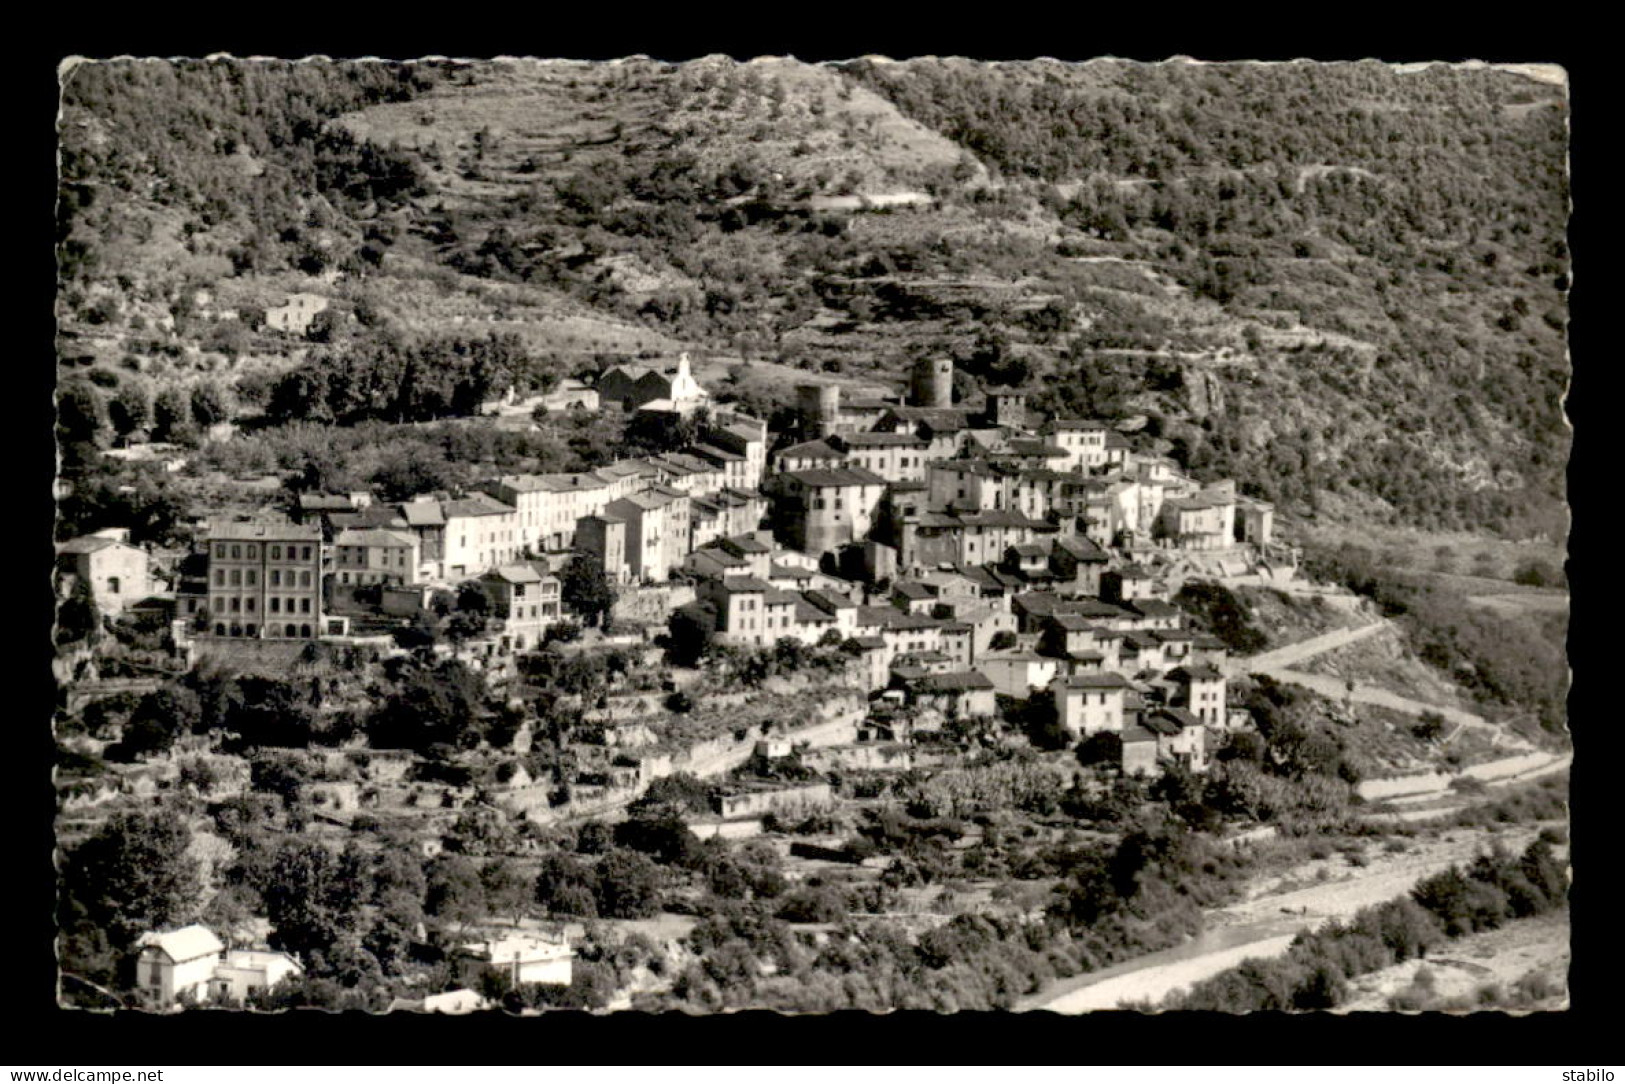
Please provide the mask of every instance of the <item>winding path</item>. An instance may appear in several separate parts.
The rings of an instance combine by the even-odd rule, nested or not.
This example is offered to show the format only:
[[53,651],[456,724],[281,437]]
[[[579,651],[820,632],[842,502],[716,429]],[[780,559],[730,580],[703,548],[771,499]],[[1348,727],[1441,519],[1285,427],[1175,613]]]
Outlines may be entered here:
[[1479,729],[1488,732],[1494,745],[1524,751],[1533,751],[1533,746],[1476,714],[1459,709],[1415,700],[1395,693],[1381,686],[1355,681],[1352,688],[1346,679],[1292,669],[1293,665],[1392,629],[1392,624],[1384,619],[1366,625],[1334,631],[1258,655],[1228,660],[1223,668],[1227,676],[1234,677],[1250,674],[1263,674],[1278,681],[1310,689],[1331,699],[1374,705],[1411,715],[1437,714],[1455,727],[1440,743],[1447,746],[1465,729]]
[[1392,627],[1385,619],[1370,624],[1344,629],[1340,629],[1257,655],[1227,660],[1225,668],[1230,677],[1250,673],[1273,673],[1317,656],[1367,638]]

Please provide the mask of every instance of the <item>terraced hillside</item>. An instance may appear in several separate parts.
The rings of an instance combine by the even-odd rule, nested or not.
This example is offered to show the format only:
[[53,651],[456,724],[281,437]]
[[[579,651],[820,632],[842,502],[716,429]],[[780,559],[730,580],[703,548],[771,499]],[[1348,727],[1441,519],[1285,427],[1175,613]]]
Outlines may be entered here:
[[[104,395],[132,382],[154,396],[172,381],[231,380],[243,365],[296,367],[311,344],[262,331],[255,315],[293,291],[328,297],[339,317],[337,343],[447,327],[517,334],[538,366],[564,376],[618,357],[692,350],[713,373],[768,362],[829,379],[887,383],[920,352],[953,356],[964,395],[985,384],[1037,383],[1037,407],[1142,422],[1136,440],[1277,501],[1287,522],[1404,526],[1561,538],[1565,531],[1566,105],[1563,86],[1519,72],[1446,66],[1169,64],[863,60],[839,65],[710,57],[690,62],[254,65],[82,65],[64,91],[63,356],[97,372]],[[754,383],[754,408],[789,400],[789,381]]]

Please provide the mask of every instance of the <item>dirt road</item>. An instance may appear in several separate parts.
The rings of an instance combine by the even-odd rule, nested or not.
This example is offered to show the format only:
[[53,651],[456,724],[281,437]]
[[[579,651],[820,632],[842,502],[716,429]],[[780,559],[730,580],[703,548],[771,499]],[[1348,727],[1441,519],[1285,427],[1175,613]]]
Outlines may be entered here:
[[[1346,919],[1362,908],[1401,896],[1422,880],[1478,853],[1492,837],[1484,832],[1463,830],[1404,854],[1373,856],[1365,869],[1345,866],[1346,874],[1299,888],[1266,892],[1246,902],[1208,913],[1209,930],[1191,943],[1058,984],[1018,1007],[1072,1014],[1115,1008],[1125,1001],[1160,1003],[1174,993],[1231,968],[1248,958],[1267,958],[1285,953],[1298,929],[1313,929],[1333,919]],[[1538,829],[1527,827],[1503,830],[1496,838],[1511,851],[1528,846]],[[1277,887],[1293,883],[1278,880]]]
[[[1572,764],[1572,753],[1559,754],[1531,752],[1469,767],[1460,774],[1493,786],[1527,782],[1565,770]],[[1454,776],[1437,773],[1363,780],[1356,788],[1358,795],[1369,801],[1447,793]]]
[[1336,630],[1258,655],[1228,660],[1225,667],[1230,676],[1258,673],[1272,674],[1276,671],[1377,634],[1392,627],[1384,620],[1353,628]]

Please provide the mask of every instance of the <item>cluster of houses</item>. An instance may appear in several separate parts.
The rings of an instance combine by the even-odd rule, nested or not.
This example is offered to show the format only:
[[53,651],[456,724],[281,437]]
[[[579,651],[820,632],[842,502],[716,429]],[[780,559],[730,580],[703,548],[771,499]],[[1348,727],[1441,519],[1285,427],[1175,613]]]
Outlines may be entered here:
[[[584,472],[501,476],[462,493],[426,495],[390,505],[365,494],[301,494],[290,516],[210,523],[197,552],[182,565],[172,600],[175,618],[202,639],[311,641],[406,622],[429,606],[433,592],[477,583],[489,600],[492,648],[502,654],[534,650],[564,614],[559,573],[575,553],[590,553],[624,592],[679,582],[692,587],[691,614],[724,643],[767,648],[782,639],[847,645],[870,692],[901,689],[910,700],[960,717],[993,714],[996,694],[1024,700],[1036,689],[1054,689],[1067,728],[1081,737],[1103,728],[1191,763],[1201,763],[1201,741],[1188,732],[1228,724],[1222,681],[1204,677],[1223,661],[1223,646],[1186,628],[1162,573],[1171,554],[1256,556],[1270,545],[1274,517],[1268,503],[1241,496],[1232,482],[1199,484],[1165,458],[1135,453],[1120,432],[1098,421],[1032,418],[1022,389],[994,389],[976,408],[953,403],[953,364],[930,358],[915,366],[906,397],[845,398],[834,384],[799,388],[797,425],[783,434],[740,412],[712,407],[693,445]],[[145,554],[112,532],[62,545],[60,559],[109,611],[150,593]],[[599,376],[595,395],[628,409],[689,415],[710,401],[683,356],[672,371],[618,367]]]
[[[135,944],[136,989],[158,1004],[168,1006],[189,1001],[198,1004],[243,1004],[252,996],[299,977],[304,969],[291,954],[266,948],[228,948],[209,927],[197,923],[169,931],[144,933]],[[449,954],[455,977],[466,986],[417,999],[396,999],[387,1010],[460,1013],[488,1007],[485,999],[467,986],[478,985],[482,972],[500,972],[514,984],[570,985],[575,952],[561,930],[551,937],[543,933],[518,934],[456,946]]]
[[[58,546],[59,581],[84,583],[104,614],[165,614],[188,644],[347,642],[412,623],[440,596],[477,586],[486,598],[484,644],[506,658],[539,648],[566,614],[560,573],[577,554],[591,554],[625,596],[646,595],[681,610],[718,643],[765,650],[785,640],[845,652],[847,681],[870,696],[867,710],[855,694],[859,741],[887,744],[959,721],[986,719],[1042,695],[1072,741],[1115,734],[1123,771],[1147,775],[1172,762],[1202,772],[1224,732],[1248,721],[1226,702],[1226,646],[1194,627],[1173,603],[1175,558],[1203,555],[1248,564],[1270,549],[1274,515],[1269,504],[1240,495],[1232,482],[1197,483],[1166,458],[1136,453],[1118,430],[1098,421],[1032,417],[1022,389],[993,389],[977,407],[954,404],[952,363],[927,359],[914,368],[905,397],[844,397],[833,384],[800,387],[795,427],[781,434],[754,417],[713,405],[682,357],[671,371],[618,366],[587,385],[557,388],[561,403],[689,416],[707,407],[697,440],[680,450],[580,472],[499,476],[465,491],[381,503],[367,493],[301,493],[286,515],[208,522],[168,592],[157,591],[148,553],[115,528]],[[158,1000],[239,1001],[300,973],[297,960],[267,948],[229,949],[205,926],[147,935],[138,945],[137,986]],[[572,952],[566,939],[517,935],[458,949],[459,981],[477,987],[480,971],[499,969],[516,982],[570,983]],[[834,800],[827,782],[738,786],[718,799],[716,833],[738,819],[819,808]],[[466,987],[391,1006],[454,1013],[484,1006],[481,995]],[[605,749],[619,750],[635,727],[606,727]],[[788,741],[766,740],[756,754],[769,760],[788,754]]]

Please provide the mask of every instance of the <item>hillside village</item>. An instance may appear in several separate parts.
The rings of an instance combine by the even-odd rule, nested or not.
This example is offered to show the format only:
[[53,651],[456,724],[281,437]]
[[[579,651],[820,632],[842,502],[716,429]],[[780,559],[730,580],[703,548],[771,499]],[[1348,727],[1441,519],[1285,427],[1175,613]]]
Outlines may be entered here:
[[[462,493],[429,492],[391,503],[367,493],[285,492],[248,517],[199,517],[195,545],[162,574],[126,529],[109,528],[59,545],[63,598],[86,597],[98,613],[160,632],[142,664],[94,648],[64,655],[66,707],[117,721],[65,742],[78,757],[128,763],[103,774],[62,773],[64,830],[187,793],[218,812],[273,788],[295,820],[344,835],[387,822],[421,854],[535,854],[547,830],[627,816],[673,779],[689,781],[679,823],[696,839],[782,838],[789,855],[846,857],[837,839],[795,837],[873,788],[854,780],[954,769],[997,747],[1079,750],[1070,787],[1110,795],[1113,780],[1200,776],[1258,722],[1228,691],[1242,659],[1187,602],[1189,585],[1301,584],[1295,549],[1273,539],[1273,508],[1226,481],[1197,483],[1164,456],[1135,453],[1119,431],[1097,420],[1036,416],[1019,389],[997,388],[972,405],[954,401],[951,365],[923,360],[898,396],[843,399],[836,386],[803,386],[793,428],[780,431],[711,398],[682,355],[666,368],[610,368],[565,408],[699,421],[692,446],[574,474],[503,475]],[[213,929],[142,932],[137,987],[160,1001],[253,1000],[304,965],[257,937],[230,949]],[[190,672],[329,689],[298,709],[307,733],[229,734],[175,718],[171,682]],[[398,699],[359,723],[349,672],[414,670],[433,683],[455,666],[478,718],[436,717]],[[501,951],[467,946],[461,975],[478,986],[482,957],[516,985],[571,986],[569,935],[560,924],[546,934],[509,933]],[[395,1000],[428,1011],[489,1003],[471,987]],[[268,769],[264,746],[298,749],[310,740],[326,748],[314,761]]]
[[[395,1011],[1005,1009],[1089,1004],[1091,976],[1233,924],[1286,953],[1286,934],[1357,916],[1346,900],[1404,898],[1382,928],[1395,966],[1474,931],[1565,921],[1567,709],[1553,672],[1568,604],[1549,535],[1484,537],[1468,569],[1385,464],[1420,470],[1401,444],[1452,457],[1475,433],[1433,434],[1405,412],[1434,392],[1412,389],[1362,437],[1280,373],[1345,392],[1395,373],[1341,317],[1316,330],[1237,282],[1183,286],[1161,254],[1167,207],[1131,248],[1117,197],[1093,180],[1061,212],[1043,183],[988,168],[1019,146],[966,151],[927,124],[933,69],[643,60],[620,65],[331,75],[305,70],[332,124],[285,118],[293,153],[225,136],[195,155],[100,158],[102,171],[184,177],[218,204],[247,178],[320,177],[285,229],[238,229],[215,204],[198,218],[75,181],[64,234],[54,672],[61,1002],[83,1008],[308,1007]],[[1549,433],[1521,479],[1506,477],[1526,432],[1427,472],[1445,523],[1551,521]],[[1353,994],[1312,942],[1294,947],[1274,986],[1210,968],[1192,1003],[1331,1009]],[[781,114],[795,122],[750,137],[766,166],[720,157],[732,110]],[[1412,531],[1438,558],[1426,575],[1332,538],[1370,538]],[[98,109],[76,105],[67,130],[87,162],[118,142]],[[1549,1009],[1564,993],[1533,971],[1479,1004]],[[641,142],[654,125],[703,161],[671,167]],[[1489,297],[1518,261],[1483,259],[1470,298]],[[1542,358],[1561,322],[1501,328]],[[531,236],[518,223],[543,202],[557,221]],[[1289,266],[1330,265],[1317,238]]]

